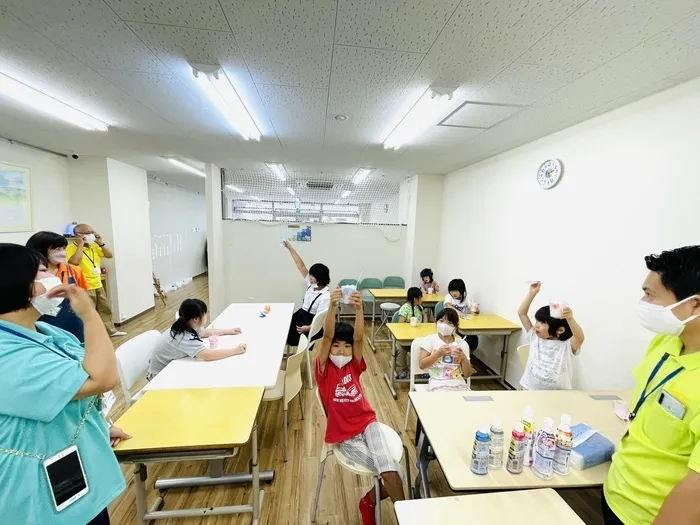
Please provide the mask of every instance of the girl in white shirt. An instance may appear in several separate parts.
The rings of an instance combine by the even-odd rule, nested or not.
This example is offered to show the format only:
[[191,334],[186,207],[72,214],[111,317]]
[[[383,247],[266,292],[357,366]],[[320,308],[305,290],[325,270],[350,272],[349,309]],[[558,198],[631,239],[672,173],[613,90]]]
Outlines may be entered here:
[[[466,318],[472,309],[472,301],[468,299],[465,282],[461,279],[454,279],[449,282],[448,289],[448,294],[446,295],[443,303],[445,308],[451,308],[455,310],[461,318]],[[472,353],[478,348],[479,338],[475,335],[467,335],[466,340]]]
[[446,308],[437,315],[437,333],[424,338],[421,345],[419,367],[429,373],[429,387],[431,391],[439,390],[443,391],[470,390],[466,380],[472,373],[469,354],[469,348],[466,342],[455,335],[459,322],[459,318],[455,310]]
[[563,318],[555,318],[551,316],[549,306],[545,306],[536,311],[534,327],[528,316],[530,306],[541,287],[541,283],[535,282],[530,285],[529,292],[522,302],[517,312],[524,329],[528,332],[529,344],[528,359],[520,383],[523,390],[572,390],[572,375],[573,355],[577,355],[584,340],[584,334],[579,324],[575,321],[571,309],[567,307],[562,310]]

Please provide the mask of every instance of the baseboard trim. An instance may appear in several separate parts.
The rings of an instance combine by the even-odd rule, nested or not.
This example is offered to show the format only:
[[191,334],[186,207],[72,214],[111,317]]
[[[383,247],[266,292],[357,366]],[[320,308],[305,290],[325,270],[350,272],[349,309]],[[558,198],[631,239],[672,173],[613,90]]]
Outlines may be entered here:
[[152,311],[156,309],[155,305],[151,307],[136,315],[126,319],[118,323],[114,323],[116,327],[120,327],[124,324],[131,321],[135,320]]

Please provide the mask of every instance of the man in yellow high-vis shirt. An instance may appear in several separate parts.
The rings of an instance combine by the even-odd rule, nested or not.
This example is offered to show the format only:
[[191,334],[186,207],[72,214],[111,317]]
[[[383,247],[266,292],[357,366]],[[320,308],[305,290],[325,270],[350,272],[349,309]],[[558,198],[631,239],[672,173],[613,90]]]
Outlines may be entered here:
[[647,267],[650,271],[643,284],[644,294],[638,305],[638,312],[642,326],[658,334],[653,340],[642,361],[634,371],[636,386],[630,405],[630,425],[613,458],[609,474],[604,486],[603,513],[606,525],[688,525],[700,523],[700,246],[689,246],[645,257]]
[[111,307],[101,281],[101,258],[113,258],[112,252],[106,246],[101,237],[89,224],[77,224],[73,230],[75,241],[67,245],[67,254],[69,263],[80,267],[85,277],[88,287],[88,293],[107,330],[112,337],[123,336],[128,334],[116,330],[112,317]]

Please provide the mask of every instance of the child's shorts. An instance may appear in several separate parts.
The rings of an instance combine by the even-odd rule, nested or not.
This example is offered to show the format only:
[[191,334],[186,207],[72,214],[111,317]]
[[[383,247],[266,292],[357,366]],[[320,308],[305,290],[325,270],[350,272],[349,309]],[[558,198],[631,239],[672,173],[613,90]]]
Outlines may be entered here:
[[392,457],[390,450],[382,432],[379,423],[373,421],[362,433],[339,444],[339,449],[346,457],[372,471],[376,476],[386,472],[398,472],[405,483],[405,476],[400,464]]

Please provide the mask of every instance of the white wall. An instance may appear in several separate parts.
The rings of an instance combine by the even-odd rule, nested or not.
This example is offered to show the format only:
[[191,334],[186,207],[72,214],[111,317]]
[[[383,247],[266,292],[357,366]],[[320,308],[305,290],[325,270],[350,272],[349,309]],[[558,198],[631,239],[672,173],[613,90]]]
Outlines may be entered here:
[[[465,278],[470,294],[481,302],[483,311],[497,313],[517,322],[516,308],[527,290],[526,279],[543,280],[543,290],[533,305],[533,310],[554,298],[568,301],[587,336],[580,357],[575,360],[574,386],[581,388],[608,388],[633,387],[632,370],[644,353],[652,334],[639,327],[634,308],[641,295],[640,285],[646,273],[643,257],[650,253],[699,242],[698,213],[700,150],[700,78],[633,104],[446,176],[440,252],[439,276]],[[548,191],[538,188],[535,175],[540,162],[553,157],[560,158],[566,169],[558,186]],[[511,342],[508,381],[516,385],[521,370],[514,350],[516,337]],[[498,342],[483,340],[481,346],[489,350],[496,363]],[[465,226],[455,226],[467,207],[471,221]]]
[[148,193],[150,204],[151,253],[153,262],[153,271],[159,279],[164,290],[172,289],[190,281],[193,277],[206,271],[205,249],[206,241],[206,212],[204,195],[177,187],[149,180],[148,185]]
[[[280,246],[280,238],[285,234],[285,225],[277,224],[264,225],[260,223],[243,221],[223,221],[223,234],[225,249],[225,272],[227,276],[226,302],[294,302],[299,306],[304,290],[304,283],[287,250]],[[334,224],[312,225],[312,242],[294,242],[295,248],[308,266],[320,261],[330,268],[332,286],[345,278],[358,278],[362,271],[364,277],[374,277],[382,279],[389,275],[400,275],[403,264],[406,226],[379,226]]]
[[0,162],[23,166],[30,168],[32,227],[33,231],[12,233],[0,233],[0,242],[7,242],[25,244],[26,240],[35,232],[44,230],[62,233],[63,229],[71,220],[71,214],[67,168],[67,162],[65,158],[23,146],[15,145],[0,141]]
[[134,316],[154,306],[148,190],[145,170],[107,158],[109,190],[109,198],[112,217],[112,230],[116,287],[116,301],[115,319],[121,322]]

